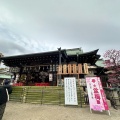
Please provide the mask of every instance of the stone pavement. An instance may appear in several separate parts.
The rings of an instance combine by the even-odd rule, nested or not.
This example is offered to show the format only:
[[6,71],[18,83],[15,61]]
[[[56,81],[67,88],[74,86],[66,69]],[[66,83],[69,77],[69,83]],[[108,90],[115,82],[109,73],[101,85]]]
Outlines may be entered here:
[[118,110],[116,110],[112,108],[110,109],[111,115],[110,117],[107,113],[108,112],[101,112],[103,113],[98,112],[90,113],[89,108],[89,107],[84,108],[63,106],[51,105],[46,105],[30,104],[24,103],[8,102],[7,105],[3,118],[3,120],[98,120],[120,120],[120,109]]

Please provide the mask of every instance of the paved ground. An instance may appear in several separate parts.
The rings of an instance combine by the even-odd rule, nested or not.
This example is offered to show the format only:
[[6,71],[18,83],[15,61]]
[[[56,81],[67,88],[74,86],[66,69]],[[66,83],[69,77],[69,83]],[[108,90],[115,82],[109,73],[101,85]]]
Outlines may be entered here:
[[107,112],[103,112],[103,113],[98,112],[90,113],[89,108],[90,107],[84,108],[67,107],[61,106],[53,105],[44,105],[32,104],[22,103],[10,102],[6,104],[8,105],[7,106],[3,117],[3,120],[98,120],[120,120],[120,109],[118,110],[116,110],[112,108],[110,108],[111,114],[111,116],[108,116]]

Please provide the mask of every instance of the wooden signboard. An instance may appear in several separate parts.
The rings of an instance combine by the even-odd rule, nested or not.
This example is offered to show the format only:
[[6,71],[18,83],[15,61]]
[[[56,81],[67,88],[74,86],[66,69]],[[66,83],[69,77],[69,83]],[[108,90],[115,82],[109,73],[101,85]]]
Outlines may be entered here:
[[62,74],[62,65],[59,65],[58,68],[58,74]]
[[78,64],[78,72],[79,74],[83,73],[82,68],[82,64]]
[[68,74],[71,74],[72,72],[72,68],[71,64],[68,64]]
[[84,63],[84,73],[87,74],[88,74],[88,68],[87,63]]
[[76,64],[73,64],[73,73],[76,74],[77,73]]
[[67,65],[65,63],[63,66],[63,74],[67,74]]
[[77,64],[67,64],[69,65],[65,64],[63,66],[61,65],[58,66],[58,74],[84,74],[82,73],[87,74],[88,74],[88,67],[87,63],[82,64],[84,65],[80,64],[76,65]]

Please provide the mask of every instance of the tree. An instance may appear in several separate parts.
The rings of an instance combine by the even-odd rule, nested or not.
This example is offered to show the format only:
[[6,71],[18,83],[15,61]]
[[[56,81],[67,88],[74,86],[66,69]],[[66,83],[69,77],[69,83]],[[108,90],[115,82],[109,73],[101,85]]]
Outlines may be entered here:
[[107,50],[104,55],[105,61],[104,59],[105,63],[105,67],[106,67],[108,71],[107,70],[108,76],[108,82],[110,82],[112,86],[118,86],[120,83],[120,50],[117,50],[113,49],[111,50]]

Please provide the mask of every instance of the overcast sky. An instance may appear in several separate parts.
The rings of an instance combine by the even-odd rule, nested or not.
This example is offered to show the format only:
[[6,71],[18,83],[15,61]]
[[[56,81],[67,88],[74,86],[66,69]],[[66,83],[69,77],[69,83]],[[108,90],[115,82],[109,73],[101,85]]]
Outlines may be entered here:
[[0,0],[0,50],[5,56],[30,53],[41,52],[52,50],[57,50],[58,47],[61,47],[62,49],[73,48],[82,48],[84,52],[93,51],[91,50],[99,49],[99,54],[103,55],[104,52],[109,49],[120,49],[120,0]]

